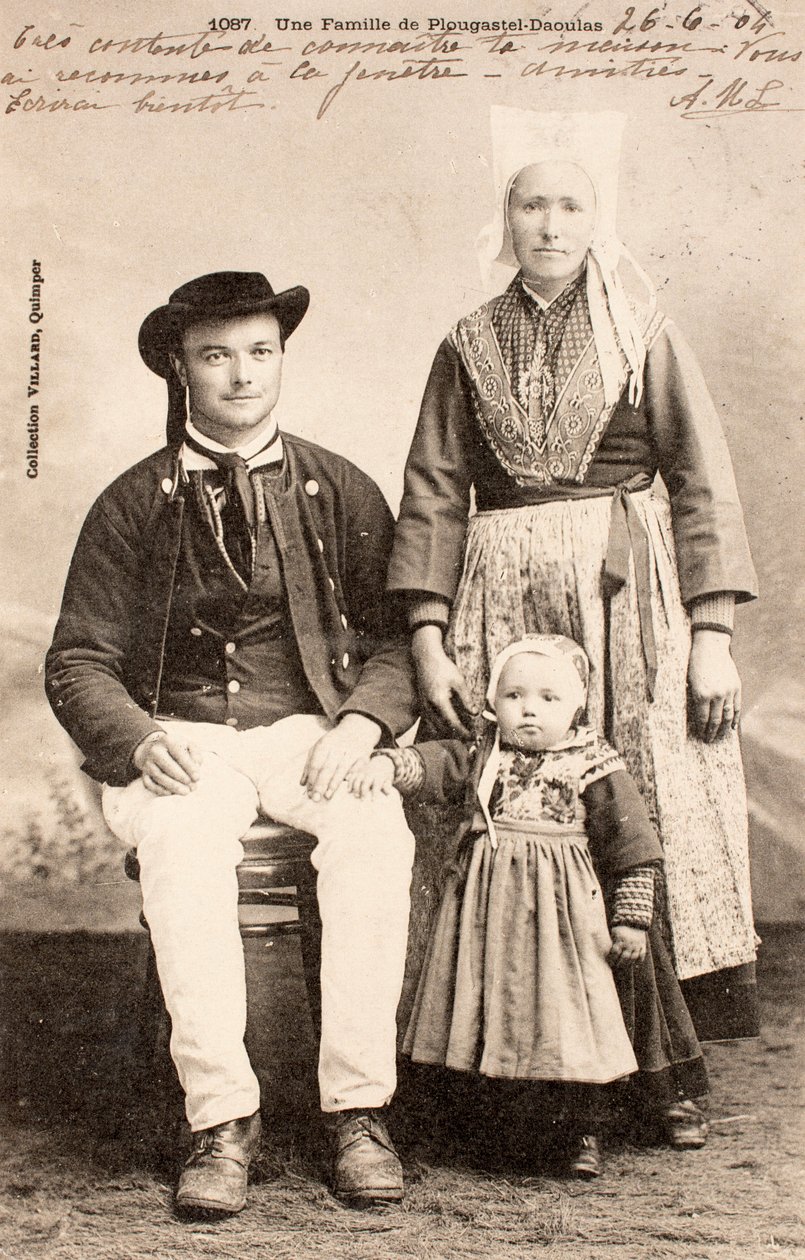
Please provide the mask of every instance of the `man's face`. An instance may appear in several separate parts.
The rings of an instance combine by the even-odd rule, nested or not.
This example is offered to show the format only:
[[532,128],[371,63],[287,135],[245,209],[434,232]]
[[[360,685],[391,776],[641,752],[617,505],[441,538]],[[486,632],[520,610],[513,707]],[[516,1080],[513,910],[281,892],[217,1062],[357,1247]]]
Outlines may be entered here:
[[526,167],[518,175],[510,192],[508,218],[514,251],[525,278],[541,293],[544,287],[546,299],[554,296],[581,271],[592,238],[595,221],[595,194],[590,179],[581,168],[571,163],[552,161]]
[[259,313],[238,318],[195,324],[183,333],[182,356],[171,355],[173,366],[183,384],[189,388],[190,409],[193,422],[202,433],[225,446],[233,448],[250,440],[266,428],[280,392],[283,354],[278,321],[273,314]]

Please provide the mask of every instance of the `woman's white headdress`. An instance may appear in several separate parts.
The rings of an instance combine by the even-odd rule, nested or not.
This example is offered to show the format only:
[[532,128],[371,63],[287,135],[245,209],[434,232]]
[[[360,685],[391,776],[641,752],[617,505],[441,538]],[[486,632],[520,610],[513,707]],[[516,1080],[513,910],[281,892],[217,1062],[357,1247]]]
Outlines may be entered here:
[[617,237],[616,223],[619,158],[626,115],[617,112],[577,113],[543,113],[495,105],[491,110],[493,169],[496,198],[495,218],[481,233],[477,242],[484,284],[489,286],[492,263],[517,267],[507,217],[509,195],[516,176],[524,167],[546,161],[572,162],[584,170],[593,184],[596,198],[595,228],[588,255],[587,294],[591,322],[603,380],[606,405],[613,406],[623,387],[622,349],[629,367],[629,400],[636,406],[642,394],[645,345],[642,333],[628,301],[616,267],[625,258],[646,287],[650,307],[656,306],[656,290],[647,275]]

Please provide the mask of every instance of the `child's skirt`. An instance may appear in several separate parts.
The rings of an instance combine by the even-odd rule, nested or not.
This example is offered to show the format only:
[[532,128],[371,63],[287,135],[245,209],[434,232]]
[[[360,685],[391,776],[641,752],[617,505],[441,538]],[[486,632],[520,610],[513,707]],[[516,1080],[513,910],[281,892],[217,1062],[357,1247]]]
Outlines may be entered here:
[[608,1083],[638,1069],[607,957],[611,944],[601,889],[593,869],[586,837],[580,825],[496,822],[497,848],[487,835],[474,836],[465,846],[448,878],[427,955],[403,1049],[415,1060],[502,1078]]

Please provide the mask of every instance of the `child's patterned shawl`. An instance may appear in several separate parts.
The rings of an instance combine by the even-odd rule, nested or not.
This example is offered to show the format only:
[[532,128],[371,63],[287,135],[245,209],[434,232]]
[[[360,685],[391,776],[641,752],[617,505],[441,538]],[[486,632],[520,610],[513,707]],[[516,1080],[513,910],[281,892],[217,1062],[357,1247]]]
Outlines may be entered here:
[[507,748],[500,750],[500,763],[488,808],[493,821],[519,821],[565,825],[576,824],[576,831],[583,830],[585,811],[581,796],[591,784],[625,767],[620,755],[591,728],[585,727],[573,731],[563,745],[541,752],[530,752]]
[[499,747],[491,728],[482,744],[473,780],[476,807],[482,816],[494,848],[497,844],[494,820],[517,817],[537,822],[562,823],[583,822],[583,805],[579,809],[579,799],[590,784],[626,767],[620,755],[591,726],[571,729],[565,740],[553,748],[540,752],[527,752]]

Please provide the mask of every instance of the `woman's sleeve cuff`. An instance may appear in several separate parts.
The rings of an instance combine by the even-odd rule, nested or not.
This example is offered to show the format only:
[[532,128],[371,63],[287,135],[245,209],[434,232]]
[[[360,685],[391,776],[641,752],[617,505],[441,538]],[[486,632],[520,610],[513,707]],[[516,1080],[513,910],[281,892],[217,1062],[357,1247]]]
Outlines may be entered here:
[[701,596],[692,601],[689,607],[692,629],[715,629],[731,635],[734,627],[735,593],[730,591],[722,591]]
[[449,620],[450,608],[449,602],[442,597],[429,594],[419,595],[415,594],[409,598],[408,609],[408,627],[412,631],[423,625],[434,624],[446,628]]

